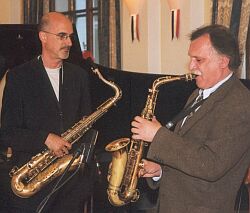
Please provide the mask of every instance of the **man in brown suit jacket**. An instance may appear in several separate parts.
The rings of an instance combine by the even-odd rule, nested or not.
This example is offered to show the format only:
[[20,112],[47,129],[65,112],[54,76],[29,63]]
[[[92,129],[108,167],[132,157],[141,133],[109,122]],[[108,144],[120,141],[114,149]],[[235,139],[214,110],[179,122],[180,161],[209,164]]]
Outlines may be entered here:
[[192,102],[199,94],[203,94],[203,98],[207,100],[199,107],[195,111],[192,116],[188,116],[179,122],[173,132],[163,126],[154,118],[150,121],[137,116],[132,123],[132,131],[134,139],[141,139],[145,141],[152,142],[147,156],[148,160],[144,160],[144,169],[140,171],[140,176],[145,177],[157,177],[161,180],[150,181],[155,185],[159,185],[160,189],[158,212],[164,213],[233,213],[235,200],[237,192],[242,182],[250,161],[249,146],[250,148],[250,94],[247,88],[243,86],[233,72],[240,66],[240,61],[239,50],[237,42],[227,28],[219,25],[211,25],[197,29],[191,35],[191,43],[189,48],[189,52],[190,59],[189,68],[191,72],[197,75],[196,82],[198,88],[191,96],[188,103]]

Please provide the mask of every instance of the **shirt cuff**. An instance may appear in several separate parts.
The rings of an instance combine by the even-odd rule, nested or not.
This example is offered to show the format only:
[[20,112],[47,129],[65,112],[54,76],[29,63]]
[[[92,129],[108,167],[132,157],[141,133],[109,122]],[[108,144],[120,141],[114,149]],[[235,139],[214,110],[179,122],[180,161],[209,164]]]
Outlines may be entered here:
[[161,176],[152,177],[153,181],[157,182],[158,181],[161,179],[162,175],[162,170],[161,168],[160,175]]

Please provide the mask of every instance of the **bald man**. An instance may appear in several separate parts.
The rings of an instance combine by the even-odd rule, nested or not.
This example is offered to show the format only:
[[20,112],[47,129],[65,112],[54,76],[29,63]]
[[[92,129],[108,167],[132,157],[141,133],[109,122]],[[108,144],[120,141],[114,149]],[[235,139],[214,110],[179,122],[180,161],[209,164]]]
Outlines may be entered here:
[[[87,72],[75,65],[63,61],[68,58],[72,44],[73,30],[71,21],[65,15],[55,12],[51,12],[43,16],[40,22],[38,30],[42,48],[41,54],[30,61],[13,69],[8,72],[3,100],[2,116],[1,118],[3,134],[2,135],[2,140],[5,145],[12,147],[13,151],[13,165],[21,166],[25,164],[35,155],[45,149],[51,150],[57,157],[61,157],[69,153],[74,147],[60,136],[64,132],[69,129],[84,116],[89,115],[91,111]],[[43,212],[61,212],[82,213],[84,204],[90,189],[89,174],[81,174],[77,173],[72,179],[52,196]],[[17,212],[34,213],[42,200],[50,191],[54,183],[53,181],[49,185],[45,187],[39,192],[31,197],[26,199],[18,197],[11,192],[8,197],[5,207],[3,205],[4,212]]]

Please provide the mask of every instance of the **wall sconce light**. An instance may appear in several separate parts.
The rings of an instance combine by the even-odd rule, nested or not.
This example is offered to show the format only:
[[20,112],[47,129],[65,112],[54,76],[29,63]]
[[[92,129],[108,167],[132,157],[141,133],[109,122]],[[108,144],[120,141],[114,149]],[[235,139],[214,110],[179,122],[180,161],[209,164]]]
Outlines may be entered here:
[[125,4],[126,4],[130,14],[131,18],[131,31],[132,41],[134,41],[134,39],[140,40],[139,33],[139,11],[142,7],[145,0],[124,0]]
[[171,12],[171,29],[172,41],[175,37],[176,38],[178,39],[179,35],[180,19],[180,4],[179,0],[167,0],[168,2],[169,7]]

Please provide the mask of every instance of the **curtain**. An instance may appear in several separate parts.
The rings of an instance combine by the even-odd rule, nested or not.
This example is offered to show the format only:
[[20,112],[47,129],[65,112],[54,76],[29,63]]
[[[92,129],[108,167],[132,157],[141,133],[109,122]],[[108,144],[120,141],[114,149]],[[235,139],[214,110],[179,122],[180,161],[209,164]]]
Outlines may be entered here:
[[24,4],[24,24],[35,24],[39,23],[39,21],[43,14],[53,10],[54,8],[54,1],[46,0],[23,0]]
[[[250,79],[250,27],[248,27],[247,37],[246,46],[246,78],[249,79]],[[247,25],[250,25],[250,21],[249,24]]]
[[98,21],[99,27],[98,31],[99,45],[99,63],[103,65],[104,66],[117,69],[120,69],[121,65],[121,53],[120,47],[121,49],[120,40],[120,1],[118,0],[99,0],[98,9],[99,7],[99,14]]
[[247,35],[246,46],[246,59],[245,57],[246,63],[246,78],[249,79],[250,79],[250,20],[249,18],[248,27]]
[[[246,51],[248,47],[246,46],[247,40],[249,22],[250,12],[250,1],[248,0],[213,0],[212,23],[221,24],[226,26],[229,27],[234,34],[237,39],[238,39],[240,51],[241,55],[246,59],[245,64],[245,66],[249,64],[247,56],[250,54]],[[244,69],[241,67],[239,71],[239,76],[249,76],[249,68]]]

